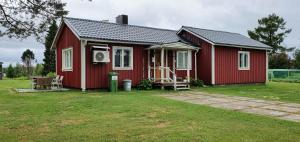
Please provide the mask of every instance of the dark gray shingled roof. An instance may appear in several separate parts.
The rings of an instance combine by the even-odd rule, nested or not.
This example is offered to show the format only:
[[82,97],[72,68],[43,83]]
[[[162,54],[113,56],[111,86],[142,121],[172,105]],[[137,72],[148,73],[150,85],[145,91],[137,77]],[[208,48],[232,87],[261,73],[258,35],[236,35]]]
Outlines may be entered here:
[[64,20],[80,38],[89,38],[105,40],[127,41],[132,42],[155,43],[153,44],[161,43],[165,43],[176,42],[180,40],[176,33],[178,31],[164,29],[160,29],[154,28],[119,24],[92,20],[73,18],[64,18]]
[[221,31],[210,30],[197,28],[184,26],[182,28],[194,33],[195,34],[208,40],[215,44],[226,45],[227,45],[246,46],[262,48],[269,48],[271,47],[262,43],[252,39],[240,34],[236,33],[227,32]]
[[[155,28],[138,26],[112,23],[99,21],[85,19],[71,18],[64,18],[64,20],[77,35],[81,38],[87,38],[105,40],[123,41],[130,42],[136,42],[154,44],[170,43],[173,42],[184,41],[177,35],[177,31],[173,30]],[[237,33],[233,33],[229,32],[219,31],[203,29],[191,27],[183,26],[182,28],[187,30],[205,39],[210,41],[215,44],[220,45],[245,46],[259,48],[271,48],[264,44]]]

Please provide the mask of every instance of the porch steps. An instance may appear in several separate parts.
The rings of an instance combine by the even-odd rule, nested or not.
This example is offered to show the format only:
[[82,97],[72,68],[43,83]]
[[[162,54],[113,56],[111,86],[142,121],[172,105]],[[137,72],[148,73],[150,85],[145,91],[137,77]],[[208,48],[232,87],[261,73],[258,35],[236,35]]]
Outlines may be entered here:
[[[176,90],[188,90],[190,89],[189,84],[190,83],[182,82],[177,82],[176,85]],[[159,82],[155,82],[154,85],[154,86],[163,87],[170,87],[174,88],[175,91],[174,85],[174,82],[162,82],[164,83]]]

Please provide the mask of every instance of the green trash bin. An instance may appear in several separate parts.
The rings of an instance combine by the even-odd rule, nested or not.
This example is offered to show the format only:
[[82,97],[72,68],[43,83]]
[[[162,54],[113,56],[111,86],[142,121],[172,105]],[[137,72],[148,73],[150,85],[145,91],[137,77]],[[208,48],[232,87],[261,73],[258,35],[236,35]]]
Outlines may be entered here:
[[112,92],[117,92],[118,88],[118,73],[114,72],[109,72],[109,91]]

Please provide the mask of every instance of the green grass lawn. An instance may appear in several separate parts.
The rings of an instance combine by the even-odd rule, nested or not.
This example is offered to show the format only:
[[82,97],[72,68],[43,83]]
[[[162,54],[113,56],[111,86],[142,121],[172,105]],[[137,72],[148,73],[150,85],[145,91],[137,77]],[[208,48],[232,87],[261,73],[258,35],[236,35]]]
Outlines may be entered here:
[[249,142],[256,141],[264,142],[273,141],[299,141],[300,137],[300,123],[279,120],[267,117],[219,109],[176,101],[167,99],[157,96],[153,96],[153,94],[165,93],[161,91],[134,91],[129,93],[121,92],[116,94],[112,94],[103,92],[93,92],[83,93],[76,91],[53,93],[15,93],[12,88],[22,88],[30,86],[28,81],[24,80],[0,80],[0,141],[43,141],[135,141],[213,141],[238,142],[245,141]]
[[272,100],[285,101],[289,102],[300,103],[300,83],[296,83],[278,82],[269,82],[266,86],[265,84],[249,85],[239,85],[223,86],[209,87],[201,88],[198,90],[210,93],[216,93],[228,95],[241,96],[258,98]]

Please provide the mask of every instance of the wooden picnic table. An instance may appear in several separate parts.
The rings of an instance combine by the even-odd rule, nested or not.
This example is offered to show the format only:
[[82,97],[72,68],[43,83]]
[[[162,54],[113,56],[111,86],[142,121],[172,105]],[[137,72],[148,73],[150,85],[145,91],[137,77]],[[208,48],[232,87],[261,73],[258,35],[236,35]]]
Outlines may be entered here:
[[51,85],[53,78],[54,77],[45,77],[39,76],[36,76],[32,77],[33,90],[34,89],[51,89]]

